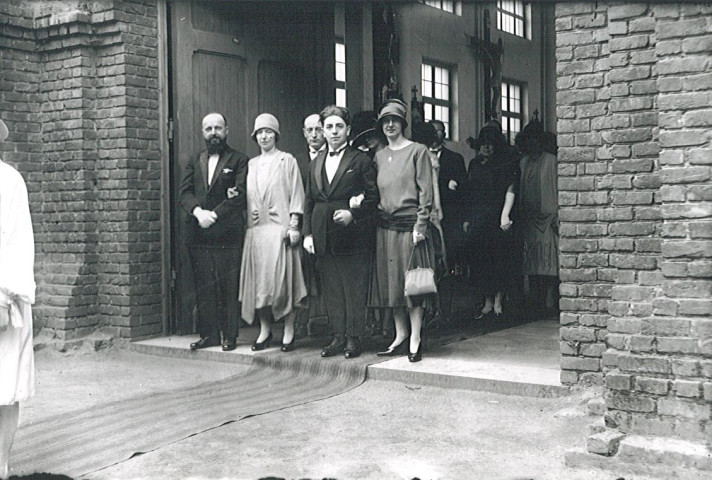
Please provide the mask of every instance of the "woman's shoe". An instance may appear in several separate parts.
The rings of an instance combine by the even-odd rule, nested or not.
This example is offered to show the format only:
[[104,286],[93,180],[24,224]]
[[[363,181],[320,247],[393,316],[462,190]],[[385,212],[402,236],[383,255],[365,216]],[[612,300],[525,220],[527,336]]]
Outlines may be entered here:
[[417,362],[421,361],[422,357],[422,347],[423,343],[422,338],[415,353],[408,353],[408,358],[409,362]]
[[269,347],[272,340],[272,331],[268,336],[263,342],[259,342],[255,341],[251,348],[252,351],[259,351],[264,350],[264,349]]
[[281,351],[284,352],[289,352],[295,350],[295,342],[296,336],[294,336],[292,340],[288,343],[286,344],[282,342]]
[[404,355],[407,353],[406,346],[409,340],[408,337],[399,344],[394,347],[390,347],[384,351],[377,352],[376,354],[377,356],[386,357]]

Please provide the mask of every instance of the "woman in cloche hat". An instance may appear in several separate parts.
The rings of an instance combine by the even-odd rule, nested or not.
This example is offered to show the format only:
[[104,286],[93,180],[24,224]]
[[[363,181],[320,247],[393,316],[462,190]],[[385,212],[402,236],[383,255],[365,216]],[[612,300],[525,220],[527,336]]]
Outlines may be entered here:
[[378,352],[379,356],[407,355],[411,362],[421,361],[422,356],[421,330],[425,303],[433,301],[432,295],[406,296],[404,292],[406,270],[419,267],[436,266],[432,241],[427,234],[427,230],[433,198],[431,163],[426,146],[406,139],[403,133],[408,124],[406,118],[406,106],[401,100],[389,100],[380,108],[376,128],[383,132],[388,142],[387,146],[376,153],[374,160],[378,166],[377,183],[380,195],[375,267],[372,276],[370,291],[369,307],[392,308],[396,334],[395,339],[385,351]]
[[292,155],[276,148],[280,133],[279,121],[267,112],[256,117],[251,137],[259,146],[262,153],[249,161],[247,181],[247,227],[241,267],[239,299],[242,303],[242,318],[251,325],[257,317],[260,323],[260,333],[251,349],[255,351],[262,350],[270,346],[272,339],[271,322],[283,318],[285,323],[281,351],[292,351],[295,345],[294,329],[295,307],[308,295],[301,268],[300,250],[294,247],[300,246],[299,218],[303,213],[305,195],[296,159]]

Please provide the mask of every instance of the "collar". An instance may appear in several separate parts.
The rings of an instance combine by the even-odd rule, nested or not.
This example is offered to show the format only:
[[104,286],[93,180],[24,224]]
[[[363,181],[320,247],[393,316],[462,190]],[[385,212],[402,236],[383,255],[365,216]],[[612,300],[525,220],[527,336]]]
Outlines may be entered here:
[[323,145],[317,150],[316,150],[311,147],[309,147],[309,153],[313,155],[315,155],[322,151],[326,148],[326,143]]

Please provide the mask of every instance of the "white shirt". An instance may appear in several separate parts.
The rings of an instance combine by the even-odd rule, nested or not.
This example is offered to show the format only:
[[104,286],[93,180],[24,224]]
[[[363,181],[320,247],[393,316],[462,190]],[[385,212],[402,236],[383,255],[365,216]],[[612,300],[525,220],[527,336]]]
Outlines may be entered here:
[[309,149],[309,153],[311,160],[314,160],[318,154],[326,148],[326,144],[325,144],[318,150],[314,150],[310,148]]
[[339,166],[341,160],[343,156],[345,150],[345,146],[343,146],[336,155],[331,155],[332,151],[329,151],[327,154],[325,164],[325,169],[328,181],[331,183]]
[[211,185],[214,174],[220,155],[218,154],[213,154],[209,156],[208,167],[208,185]]

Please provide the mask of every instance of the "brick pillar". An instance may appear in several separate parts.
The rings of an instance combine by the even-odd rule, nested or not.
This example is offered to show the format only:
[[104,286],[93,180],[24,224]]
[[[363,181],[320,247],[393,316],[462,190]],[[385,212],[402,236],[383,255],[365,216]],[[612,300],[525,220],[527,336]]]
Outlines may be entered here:
[[[601,373],[606,386],[604,427],[596,427],[588,441],[588,451],[643,468],[639,473],[654,473],[656,461],[680,468],[707,469],[712,431],[712,319],[712,187],[708,186],[712,173],[712,108],[712,30],[710,5],[605,3],[557,5],[558,112],[561,135],[560,160],[562,279],[562,381],[581,383],[594,376],[586,370],[595,366],[585,362],[582,346],[602,338],[605,342]],[[587,76],[598,68],[602,84],[591,84]],[[593,328],[582,321],[593,316],[603,322]]]
[[99,330],[129,338],[161,332],[160,155],[158,113],[157,9],[154,0],[31,2],[13,0],[0,4],[0,13],[5,21],[0,26],[0,59],[4,62],[0,93],[1,108],[12,132],[10,142],[3,145],[3,158],[17,165],[27,180],[36,239],[36,274],[38,289],[35,325],[46,328],[65,343]]

